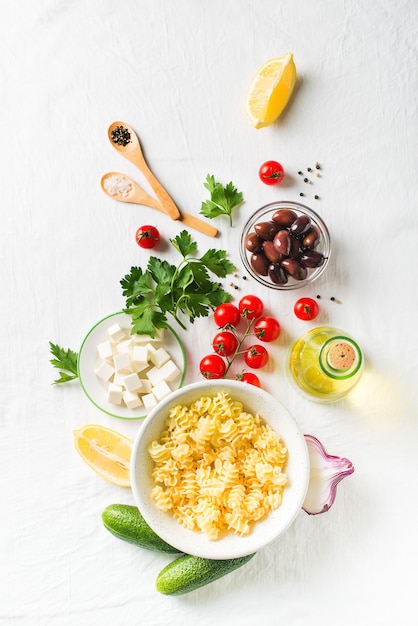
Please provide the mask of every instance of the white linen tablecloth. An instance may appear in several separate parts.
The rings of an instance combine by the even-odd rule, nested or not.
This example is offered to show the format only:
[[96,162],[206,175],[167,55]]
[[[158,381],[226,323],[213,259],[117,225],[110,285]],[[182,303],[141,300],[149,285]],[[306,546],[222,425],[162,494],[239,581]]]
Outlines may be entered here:
[[[0,149],[2,187],[1,256],[1,421],[0,624],[5,626],[164,625],[268,625],[411,626],[415,623],[417,539],[417,444],[418,358],[416,253],[418,242],[417,183],[417,48],[418,6],[411,0],[358,2],[254,0],[231,1],[155,0],[3,1],[0,43],[2,134]],[[201,252],[214,245],[227,251],[239,269],[233,297],[252,292],[263,298],[267,311],[277,316],[283,329],[266,372],[259,372],[264,386],[284,403],[305,431],[321,439],[329,453],[349,457],[356,472],[340,484],[336,501],[329,513],[313,517],[301,512],[290,529],[245,567],[204,588],[179,598],[162,596],[153,588],[156,575],[169,559],[117,540],[102,527],[101,511],[111,503],[133,503],[131,491],[109,484],[86,467],[73,448],[73,431],[90,422],[105,425],[133,438],[141,424],[108,417],[89,402],[77,382],[53,387],[56,372],[50,364],[49,341],[78,350],[84,335],[99,319],[125,306],[119,281],[132,265],[145,265],[149,254],[136,246],[133,234],[142,223],[156,223],[167,243],[182,227],[150,208],[117,203],[103,195],[98,181],[106,171],[123,171],[146,187],[140,173],[108,145],[107,128],[114,120],[124,120],[137,130],[150,166],[182,208],[196,215],[209,192],[202,186],[208,172],[225,184],[232,179],[246,200],[234,213],[233,228],[221,216],[213,222],[222,232],[216,241],[192,231]],[[321,213],[330,228],[334,248],[330,266],[313,287],[285,293],[265,290],[252,280],[243,281],[238,249],[240,229],[256,208],[274,200],[299,200]],[[361,383],[346,400],[327,407],[304,400],[285,378],[284,361],[289,342],[319,322],[345,329],[359,341],[368,363]],[[255,131],[244,114],[245,93],[252,75],[267,59],[293,51],[299,80],[288,109],[274,126]],[[187,348],[187,382],[199,380],[198,360],[209,351],[215,324],[209,317],[179,333]],[[321,296],[321,318],[307,323],[295,319],[292,303],[302,295]],[[258,180],[258,167],[267,159],[280,160],[288,175],[279,187],[266,187]],[[296,173],[319,161],[322,176],[309,188]],[[154,251],[169,260],[174,257],[168,244]]]

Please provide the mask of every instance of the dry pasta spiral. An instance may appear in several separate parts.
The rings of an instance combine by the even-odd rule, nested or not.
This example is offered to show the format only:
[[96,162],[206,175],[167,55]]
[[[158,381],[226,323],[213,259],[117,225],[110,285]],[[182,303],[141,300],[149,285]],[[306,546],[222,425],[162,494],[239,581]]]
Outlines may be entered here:
[[188,406],[178,405],[171,409],[159,441],[154,441],[149,445],[148,451],[154,463],[152,477],[155,483],[151,495],[158,507],[165,512],[169,512],[186,528],[203,532],[210,541],[217,540],[225,534],[234,533],[243,536],[250,533],[255,523],[280,506],[287,481],[285,470],[287,459],[287,449],[277,434],[256,415],[244,411],[242,403],[233,400],[227,392],[220,392],[213,397],[203,396]]

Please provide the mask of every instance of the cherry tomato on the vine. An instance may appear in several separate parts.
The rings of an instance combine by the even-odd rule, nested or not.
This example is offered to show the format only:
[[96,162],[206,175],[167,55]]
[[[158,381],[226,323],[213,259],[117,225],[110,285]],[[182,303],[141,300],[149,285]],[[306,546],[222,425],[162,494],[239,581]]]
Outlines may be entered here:
[[240,301],[238,306],[241,316],[249,320],[255,319],[259,317],[263,314],[264,308],[263,301],[262,303],[261,299],[254,295],[248,295],[242,297]]
[[259,379],[255,374],[248,372],[245,372],[235,375],[235,379],[258,387],[262,387]]
[[143,225],[137,229],[135,238],[138,245],[142,248],[147,249],[151,249],[158,245],[160,241],[160,234],[157,228],[151,225]]
[[259,170],[259,176],[262,182],[268,185],[274,185],[279,184],[282,180],[284,176],[284,170],[281,164],[273,160],[269,160],[262,164]]
[[215,309],[214,314],[214,319],[217,326],[221,328],[228,325],[234,327],[238,325],[240,321],[240,312],[236,306],[231,303],[225,303],[220,305]]
[[236,336],[232,333],[227,331],[222,331],[217,333],[212,342],[213,350],[221,356],[227,357],[232,356],[235,352],[238,346],[238,340]]
[[296,301],[294,308],[294,312],[297,317],[302,320],[312,320],[316,318],[319,312],[319,307],[318,303],[314,299],[307,297],[303,297]]
[[244,359],[247,365],[252,368],[257,369],[264,367],[268,361],[268,353],[265,347],[258,345],[251,345],[247,350],[244,355]]
[[258,319],[255,323],[254,328],[254,332],[257,337],[260,341],[267,342],[271,342],[276,340],[280,336],[281,328],[279,322],[274,318],[270,316],[266,316]]
[[215,354],[211,354],[204,357],[200,362],[200,371],[203,376],[208,379],[218,379],[223,377],[225,373],[226,369],[226,365],[224,360],[219,355]]

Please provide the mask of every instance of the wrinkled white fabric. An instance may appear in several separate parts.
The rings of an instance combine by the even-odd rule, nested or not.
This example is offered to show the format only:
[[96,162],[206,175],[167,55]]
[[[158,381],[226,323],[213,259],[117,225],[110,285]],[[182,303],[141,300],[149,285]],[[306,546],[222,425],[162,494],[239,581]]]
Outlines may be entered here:
[[[417,400],[418,360],[416,250],[418,242],[417,193],[417,4],[411,0],[345,1],[259,0],[195,2],[191,0],[3,1],[0,45],[2,135],[0,143],[2,201],[0,278],[1,282],[0,479],[0,626],[118,626],[183,624],[246,626],[257,624],[381,626],[414,624],[417,540]],[[140,424],[108,417],[89,402],[77,383],[52,387],[56,373],[49,362],[49,341],[78,350],[86,333],[99,319],[125,306],[119,281],[135,265],[145,265],[150,254],[137,247],[133,234],[142,223],[157,224],[166,243],[154,252],[174,261],[168,242],[182,227],[151,208],[119,203],[103,195],[99,182],[105,171],[123,171],[149,190],[141,174],[109,145],[106,128],[115,120],[124,120],[136,129],[150,166],[181,208],[196,216],[209,192],[202,186],[208,172],[224,183],[232,180],[246,200],[235,212],[233,229],[221,216],[213,222],[222,231],[217,241],[192,231],[201,251],[213,246],[226,249],[238,268],[233,297],[255,292],[282,324],[281,338],[271,349],[270,365],[259,374],[264,386],[285,404],[305,432],[318,436],[330,453],[350,458],[356,472],[340,484],[332,511],[312,518],[301,511],[292,528],[240,570],[200,590],[175,599],[156,593],[154,579],[171,557],[142,550],[114,538],[102,527],[101,512],[110,503],[133,503],[131,491],[109,484],[90,470],[74,451],[72,431],[88,423],[103,424],[134,438]],[[329,268],[312,287],[289,293],[267,290],[251,280],[244,281],[238,246],[241,227],[257,208],[276,199],[302,201],[322,214],[331,232],[333,250]],[[319,324],[329,324],[351,333],[363,348],[367,365],[362,381],[346,401],[326,407],[300,398],[285,378],[284,363],[289,342],[317,324],[297,320],[291,311],[296,298],[321,295]],[[244,114],[245,91],[256,69],[269,58],[293,51],[299,80],[288,109],[274,126],[255,131]],[[187,351],[187,383],[199,380],[198,360],[208,352],[215,327],[211,317],[179,331]],[[287,176],[279,187],[265,187],[258,179],[258,167],[268,158],[282,162]],[[309,187],[297,174],[318,160],[322,175]]]

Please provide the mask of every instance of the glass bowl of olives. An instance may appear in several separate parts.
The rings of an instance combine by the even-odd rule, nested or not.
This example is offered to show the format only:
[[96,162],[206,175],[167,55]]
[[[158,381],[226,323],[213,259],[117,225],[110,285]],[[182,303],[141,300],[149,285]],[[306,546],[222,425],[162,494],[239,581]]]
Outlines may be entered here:
[[320,216],[310,208],[300,203],[289,201],[276,201],[262,207],[249,218],[242,231],[240,245],[240,257],[247,272],[260,283],[270,288],[281,290],[290,290],[299,288],[311,283],[320,276],[327,266],[331,252],[331,243],[328,228]]

